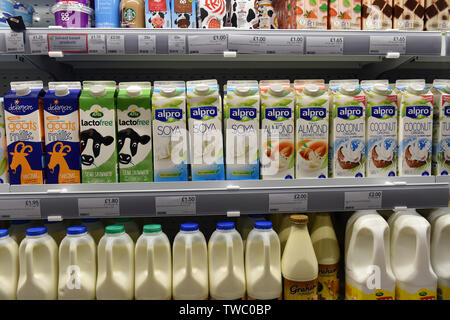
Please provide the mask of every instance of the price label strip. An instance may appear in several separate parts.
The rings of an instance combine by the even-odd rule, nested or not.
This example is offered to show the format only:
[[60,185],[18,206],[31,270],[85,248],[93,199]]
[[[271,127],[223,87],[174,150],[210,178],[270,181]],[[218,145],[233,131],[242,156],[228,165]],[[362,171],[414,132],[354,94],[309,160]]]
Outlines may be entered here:
[[154,35],[138,35],[138,53],[141,54],[156,54],[156,36]]
[[170,34],[168,37],[168,53],[171,54],[185,54],[186,52],[186,39],[185,35],[174,35]]
[[88,53],[88,38],[87,34],[47,34],[48,44],[48,51],[57,51],[77,53]]
[[79,198],[78,201],[79,217],[88,217],[93,216],[97,217],[120,216],[120,202],[119,198]]
[[370,36],[370,45],[369,54],[385,54],[389,52],[397,52],[401,54],[406,54],[406,36],[402,35],[398,36]]
[[88,38],[88,53],[91,54],[106,54],[106,48],[105,35],[103,34],[90,34]]
[[304,48],[304,36],[285,36],[281,35],[275,36],[262,36],[240,35],[230,35],[229,45],[229,49],[236,51],[239,53],[250,54],[303,54]]
[[344,37],[319,37],[311,36],[306,38],[306,54],[321,55],[342,55],[343,53],[344,41]]
[[228,36],[225,34],[216,34],[212,35],[198,36],[199,35],[192,36],[188,36],[189,50],[189,54],[222,54],[223,52],[228,50]]
[[345,199],[344,208],[348,210],[369,209],[378,209],[382,208],[382,191],[366,191],[364,192],[345,192]]
[[32,34],[28,36],[28,38],[30,46],[31,54],[47,54],[48,52],[48,47],[47,38],[42,34]]
[[3,218],[20,218],[24,219],[33,218],[41,218],[41,214],[40,199],[21,199],[19,200],[0,200],[0,216]]
[[196,196],[169,196],[167,197],[156,197],[155,199],[156,215],[196,215]]
[[6,34],[6,52],[9,53],[15,53],[24,52],[25,47],[24,46],[24,38],[23,34],[24,33],[11,31]]
[[291,212],[306,211],[308,208],[308,193],[283,193],[281,194],[269,194],[269,212],[273,213],[282,212]]
[[108,35],[106,40],[107,46],[107,53],[110,54],[116,54],[120,55],[121,54],[125,54],[125,40],[124,35]]

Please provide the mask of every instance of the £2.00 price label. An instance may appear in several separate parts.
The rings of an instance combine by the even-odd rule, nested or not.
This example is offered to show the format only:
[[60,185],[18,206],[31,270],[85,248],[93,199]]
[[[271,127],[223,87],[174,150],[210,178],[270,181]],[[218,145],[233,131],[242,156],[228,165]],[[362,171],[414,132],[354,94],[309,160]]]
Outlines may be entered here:
[[5,218],[19,218],[23,219],[36,218],[41,218],[41,207],[39,199],[23,199],[11,200],[0,200],[0,217]]
[[119,198],[109,197],[111,198],[79,198],[78,201],[79,216],[84,217],[88,217],[93,216],[97,217],[116,216],[120,216],[120,202]]
[[344,44],[344,37],[335,37],[313,36],[308,36],[306,40],[306,54],[323,55],[342,55],[344,51],[343,52]]
[[166,197],[156,197],[155,199],[156,215],[196,215],[196,196],[168,196]]
[[361,192],[345,192],[345,199],[344,208],[347,210],[372,209],[382,209],[382,191],[363,191]]
[[304,211],[308,209],[308,193],[281,193],[279,194],[269,194],[269,210],[271,213],[284,212],[293,212]]
[[124,35],[107,35],[106,43],[107,47],[107,53],[110,54],[124,54],[125,52],[125,39]]

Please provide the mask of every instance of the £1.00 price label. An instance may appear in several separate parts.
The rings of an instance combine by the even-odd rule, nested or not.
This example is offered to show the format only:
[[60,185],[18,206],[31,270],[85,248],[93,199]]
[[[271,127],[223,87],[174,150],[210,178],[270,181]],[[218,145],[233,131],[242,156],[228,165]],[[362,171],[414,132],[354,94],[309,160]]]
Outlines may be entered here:
[[21,199],[13,200],[7,199],[9,200],[0,200],[0,217],[5,218],[12,218],[14,219],[19,218],[23,219],[34,218],[41,218],[41,205],[39,199]]
[[189,54],[221,54],[225,51],[227,51],[228,45],[228,36],[225,34],[215,34],[211,35],[196,35],[188,36]]
[[279,194],[269,194],[269,210],[271,213],[284,212],[293,212],[304,211],[308,209],[308,193],[281,193]]
[[167,197],[156,197],[155,199],[156,215],[196,215],[196,196],[169,196]]
[[276,35],[278,36],[270,35],[261,36],[257,35],[255,36],[249,35],[231,35],[229,42],[229,49],[237,51],[238,53],[253,54],[303,54],[304,48],[304,37],[302,36]]
[[90,217],[92,216],[97,217],[116,216],[120,216],[120,202],[119,198],[79,198],[78,200],[79,216],[84,217]]
[[361,192],[345,192],[345,199],[344,208],[347,210],[372,209],[382,209],[382,191],[363,191]]

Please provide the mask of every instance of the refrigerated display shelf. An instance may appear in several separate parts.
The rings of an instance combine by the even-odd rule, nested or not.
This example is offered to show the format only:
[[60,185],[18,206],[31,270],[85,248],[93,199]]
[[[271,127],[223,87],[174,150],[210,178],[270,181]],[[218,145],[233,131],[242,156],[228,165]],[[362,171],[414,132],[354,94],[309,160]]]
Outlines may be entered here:
[[52,185],[22,185],[2,186],[0,194],[0,219],[36,219],[47,218],[55,220],[88,217],[128,217],[189,215],[221,215],[236,216],[245,214],[260,213],[332,211],[345,211],[363,209],[425,208],[447,206],[449,199],[449,182],[432,176],[426,177],[354,178],[344,178],[308,180],[223,181],[147,183]]

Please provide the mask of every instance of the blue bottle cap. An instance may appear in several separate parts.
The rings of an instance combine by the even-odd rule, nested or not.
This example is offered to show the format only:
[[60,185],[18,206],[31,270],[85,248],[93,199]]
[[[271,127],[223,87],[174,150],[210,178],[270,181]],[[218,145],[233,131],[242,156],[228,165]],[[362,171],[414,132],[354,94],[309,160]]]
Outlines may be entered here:
[[87,219],[82,219],[82,222],[85,223],[92,223],[100,221],[100,219],[98,218],[85,218]]
[[8,230],[9,229],[0,229],[0,238],[1,238],[5,237],[9,235]]
[[248,216],[251,218],[257,219],[264,218],[264,214],[249,214]]
[[223,222],[218,222],[217,225],[217,230],[231,230],[235,229],[235,225],[234,222],[229,221],[225,221]]
[[11,223],[14,225],[19,225],[26,224],[30,222],[30,220],[13,220]]
[[30,228],[26,230],[26,235],[29,236],[36,236],[43,235],[47,233],[47,228],[45,227],[33,227],[35,228]]
[[254,224],[254,228],[259,229],[267,230],[268,229],[272,229],[272,222],[268,221],[256,221]]
[[180,229],[182,231],[195,231],[199,230],[199,227],[197,223],[182,223]]
[[87,228],[84,226],[73,226],[68,228],[67,229],[67,234],[70,235],[78,235],[85,234],[87,232]]

